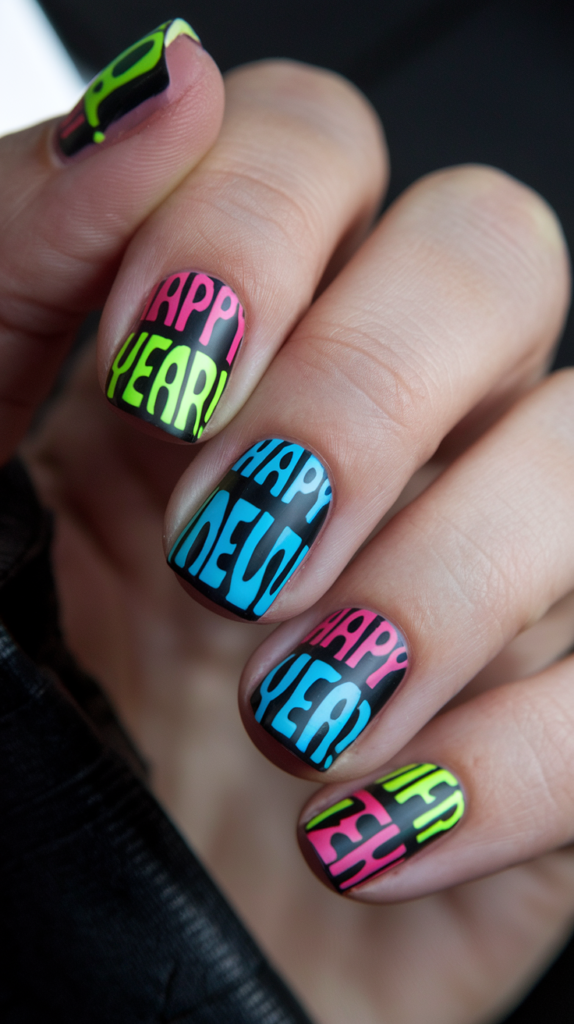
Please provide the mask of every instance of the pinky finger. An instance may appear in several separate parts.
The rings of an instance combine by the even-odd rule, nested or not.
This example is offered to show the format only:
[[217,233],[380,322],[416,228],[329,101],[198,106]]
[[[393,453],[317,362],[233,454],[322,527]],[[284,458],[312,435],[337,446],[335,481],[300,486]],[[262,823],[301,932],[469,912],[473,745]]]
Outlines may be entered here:
[[393,902],[413,899],[505,869],[574,842],[574,656],[531,678],[493,690],[432,720],[390,763],[375,774],[344,785],[326,787],[313,797],[303,811],[299,831],[302,850],[311,868],[335,889],[366,902]]

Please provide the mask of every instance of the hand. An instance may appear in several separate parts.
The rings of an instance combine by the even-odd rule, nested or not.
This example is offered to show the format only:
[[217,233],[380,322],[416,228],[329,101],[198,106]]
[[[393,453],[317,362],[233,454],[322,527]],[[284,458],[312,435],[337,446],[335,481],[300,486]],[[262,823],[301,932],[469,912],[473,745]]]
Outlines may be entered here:
[[[508,682],[544,669],[570,646],[572,635],[569,522],[571,463],[570,374],[538,386],[564,314],[568,286],[566,256],[554,218],[537,196],[496,172],[474,168],[444,172],[421,182],[400,199],[359,249],[386,180],[384,149],[375,119],[361,97],[336,77],[294,65],[257,65],[229,75],[226,119],[219,134],[219,80],[203,54],[203,78],[147,127],[63,167],[48,164],[42,127],[4,142],[3,291],[21,357],[5,419],[18,432],[25,374],[44,388],[77,319],[114,283],[102,322],[99,375],[109,390],[115,360],[150,290],[168,274],[194,268],[229,287],[244,307],[248,333],[220,403],[204,427],[209,444],[191,449],[166,442],[157,425],[171,392],[150,396],[162,364],[152,353],[132,386],[143,402],[119,415],[102,401],[89,351],[26,450],[39,486],[58,512],[57,571],[68,638],[83,663],[107,685],[134,736],[154,766],[155,789],[312,1013],[324,1023],[413,1020],[468,1022],[499,1011],[559,942],[571,918],[574,886],[570,841],[567,762],[568,661],[522,683]],[[293,776],[268,765],[243,736],[235,714],[233,691],[240,667],[268,627],[222,618],[188,600],[164,562],[160,544],[162,509],[179,479],[167,516],[168,551],[221,476],[251,445],[269,436],[302,443],[322,464],[299,483],[322,487],[329,518],[304,563],[263,614],[265,622],[289,619],[248,663],[242,690],[243,718],[258,744]],[[406,638],[411,669],[390,702],[322,776],[312,764],[317,738],[302,752],[272,725],[293,687],[276,695],[267,730],[255,722],[260,682],[325,616],[350,605],[384,613]],[[340,898],[317,883],[297,851],[291,827],[311,782],[328,782],[302,815],[305,821],[386,772],[414,761],[444,764],[462,784],[468,808],[456,830],[399,867]],[[197,582],[203,564],[185,586],[229,613],[215,588]],[[345,567],[401,495],[407,506]],[[473,677],[460,706],[434,717]],[[157,333],[168,337],[166,305],[156,311]],[[416,897],[418,902],[378,908],[367,903]],[[138,365],[135,357],[119,384],[124,394]],[[15,345],[4,345],[6,374],[15,364]],[[231,576],[241,551],[218,563]],[[190,546],[179,570],[185,574],[198,553]],[[318,497],[303,487],[287,505]],[[324,466],[335,488],[332,502],[325,486]],[[197,332],[188,339],[191,353],[200,351]],[[177,130],[194,115],[195,132]],[[266,595],[265,577],[250,608]],[[13,266],[24,238],[26,259]],[[355,704],[345,730],[359,720]]]

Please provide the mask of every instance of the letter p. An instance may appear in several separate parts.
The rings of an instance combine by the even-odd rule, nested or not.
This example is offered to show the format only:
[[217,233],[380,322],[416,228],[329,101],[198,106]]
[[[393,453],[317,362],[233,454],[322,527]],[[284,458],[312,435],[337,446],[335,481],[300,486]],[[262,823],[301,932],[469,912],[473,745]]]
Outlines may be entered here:
[[286,503],[290,503],[294,496],[298,493],[306,494],[314,492],[319,486],[324,476],[324,469],[321,464],[315,456],[310,456],[282,498],[282,502]]

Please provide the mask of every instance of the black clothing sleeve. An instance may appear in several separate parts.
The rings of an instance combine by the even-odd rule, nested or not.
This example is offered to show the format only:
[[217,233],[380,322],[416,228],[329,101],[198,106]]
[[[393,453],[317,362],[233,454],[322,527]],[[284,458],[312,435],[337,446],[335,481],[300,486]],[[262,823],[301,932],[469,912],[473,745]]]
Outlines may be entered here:
[[264,1024],[310,1024],[309,1019],[279,979],[141,779],[145,769],[95,682],[78,670],[63,644],[57,627],[56,604],[49,564],[50,521],[38,504],[22,466],[14,461],[0,472],[0,656],[0,1019],[3,1024]]

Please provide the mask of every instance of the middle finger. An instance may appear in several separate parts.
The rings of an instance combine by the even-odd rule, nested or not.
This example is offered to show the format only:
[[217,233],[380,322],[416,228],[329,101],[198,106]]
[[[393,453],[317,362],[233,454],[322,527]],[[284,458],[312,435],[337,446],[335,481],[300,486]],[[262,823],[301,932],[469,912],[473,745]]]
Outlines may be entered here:
[[[537,195],[499,172],[473,167],[441,172],[418,183],[394,205],[365,245],[310,310],[232,425],[206,447],[176,487],[167,515],[169,563],[195,596],[224,613],[252,620],[288,618],[310,606],[325,592],[407,483],[457,423],[492,396],[526,388],[539,375],[562,322],[568,296],[568,269],[562,237],[554,215]],[[284,594],[279,592],[305,558],[305,563]]]

